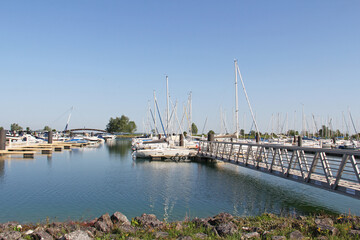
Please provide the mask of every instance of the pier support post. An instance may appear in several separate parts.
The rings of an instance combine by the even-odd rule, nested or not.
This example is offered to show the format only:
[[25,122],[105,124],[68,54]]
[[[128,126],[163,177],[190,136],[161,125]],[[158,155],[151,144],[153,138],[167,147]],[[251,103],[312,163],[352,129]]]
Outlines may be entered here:
[[208,134],[208,141],[214,141],[214,135],[215,134],[212,133]]
[[302,137],[300,136],[298,136],[298,146],[301,147],[302,147]]
[[51,144],[53,143],[52,132],[53,131],[48,131],[48,143]]
[[6,150],[6,133],[4,129],[0,130],[0,150]]
[[181,134],[179,136],[179,145],[183,147],[184,145],[184,136],[185,135]]

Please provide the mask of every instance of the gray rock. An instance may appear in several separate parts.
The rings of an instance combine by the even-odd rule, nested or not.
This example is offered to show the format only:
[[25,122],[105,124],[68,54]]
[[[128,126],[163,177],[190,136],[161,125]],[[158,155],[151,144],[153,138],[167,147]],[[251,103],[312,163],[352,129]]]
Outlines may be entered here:
[[297,230],[291,233],[290,234],[290,239],[293,240],[300,240],[304,239],[304,237],[301,233],[301,232]]
[[90,237],[87,232],[79,230],[72,232],[68,234],[65,234],[63,239],[66,240],[89,240],[94,239]]
[[94,225],[94,226],[98,231],[106,233],[110,232],[111,229],[103,222],[101,221],[97,221]]
[[158,220],[154,214],[145,214],[145,213],[140,216],[142,217],[135,217],[135,220],[141,225],[146,227],[150,227],[157,228],[162,226],[163,224],[164,223],[159,220]]
[[315,220],[315,223],[318,225],[329,226],[333,226],[333,220],[329,218],[319,218]]
[[272,236],[272,238],[270,239],[275,240],[286,240],[286,237],[284,236]]
[[220,236],[232,235],[237,232],[238,229],[236,225],[235,224],[231,222],[226,222],[228,223],[222,223],[218,226],[215,228],[217,232]]
[[98,218],[97,222],[102,222],[106,224],[109,229],[112,229],[113,227],[113,222],[112,222],[110,217],[108,213],[105,214]]
[[135,234],[136,232],[136,228],[130,225],[122,225],[118,226],[118,228],[121,232],[126,233],[131,233]]
[[355,236],[360,236],[360,230],[350,230],[349,233],[350,235]]
[[211,229],[215,228],[205,219],[203,218],[195,218],[191,221],[197,226],[195,227],[205,227],[207,229]]
[[195,234],[195,237],[199,239],[205,239],[209,236],[207,234],[203,233],[199,233]]
[[42,230],[38,230],[34,232],[31,235],[33,239],[38,240],[53,240],[53,237],[48,233]]
[[57,238],[62,235],[62,232],[60,228],[56,227],[48,227],[46,230],[47,234],[48,233],[55,238]]
[[250,239],[259,238],[260,236],[260,234],[256,232],[251,232],[253,233],[248,233],[242,236],[242,239]]
[[332,226],[328,225],[317,225],[318,226],[316,227],[322,231],[326,231],[326,230],[330,232],[332,236],[333,235],[334,236],[338,234],[339,232],[340,231],[336,228]]
[[16,231],[9,231],[11,232],[6,232],[0,233],[0,240],[16,240],[20,238],[21,238],[21,233]]
[[127,217],[123,214],[119,212],[115,212],[111,217],[112,222],[115,224],[115,223],[118,224],[118,223],[126,225],[130,225],[130,222]]
[[233,220],[234,218],[231,214],[227,213],[221,213],[217,215],[212,218],[211,218],[208,220],[209,224],[214,225],[212,226],[217,226],[224,223],[227,223]]
[[156,239],[162,238],[166,238],[170,235],[166,232],[155,232],[154,235]]

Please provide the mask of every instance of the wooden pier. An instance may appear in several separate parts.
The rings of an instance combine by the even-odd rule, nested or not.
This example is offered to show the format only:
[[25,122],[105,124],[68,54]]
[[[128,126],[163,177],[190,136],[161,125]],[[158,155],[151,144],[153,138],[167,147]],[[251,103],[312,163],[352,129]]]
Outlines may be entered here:
[[6,150],[0,150],[0,156],[10,156],[14,155],[19,156],[23,156],[23,158],[34,158],[36,154],[50,155],[54,152],[60,152],[73,149],[74,148],[79,148],[84,147],[88,145],[88,143],[79,143],[59,142],[55,142],[51,143],[39,143],[20,145],[8,147],[7,146]]
[[291,146],[272,144],[262,144],[242,142],[200,141],[200,148],[198,152],[198,157],[208,159],[226,162],[270,174],[276,176],[317,187],[356,198],[360,200],[360,173],[359,169],[360,161],[360,151],[333,149],[327,149]]

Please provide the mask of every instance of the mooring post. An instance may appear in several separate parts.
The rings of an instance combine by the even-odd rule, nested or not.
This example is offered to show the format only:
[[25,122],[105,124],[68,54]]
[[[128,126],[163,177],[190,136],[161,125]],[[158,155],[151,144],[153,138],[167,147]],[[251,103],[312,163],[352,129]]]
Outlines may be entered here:
[[52,136],[52,131],[48,131],[48,143],[51,144],[52,144],[53,141]]
[[208,136],[208,141],[214,141],[214,134],[213,133],[209,133]]
[[259,140],[260,138],[258,133],[257,132],[255,137],[256,139],[256,143],[259,143]]
[[300,136],[298,136],[298,146],[301,147],[302,147],[302,137]]
[[3,128],[1,131],[0,129],[0,150],[6,150],[6,132]]
[[179,144],[180,146],[184,146],[184,136],[185,135],[181,134],[179,136]]
[[294,135],[293,143],[295,146],[296,142],[296,135]]

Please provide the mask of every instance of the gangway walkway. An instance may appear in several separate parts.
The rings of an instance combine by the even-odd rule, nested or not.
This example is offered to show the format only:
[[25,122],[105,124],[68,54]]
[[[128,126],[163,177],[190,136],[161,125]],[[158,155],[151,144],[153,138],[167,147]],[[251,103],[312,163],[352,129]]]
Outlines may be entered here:
[[198,156],[204,158],[208,158],[231,163],[267,173],[287,179],[299,182],[356,198],[360,200],[360,174],[359,170],[360,160],[360,151],[351,150],[331,149],[314,148],[275,144],[240,142],[207,141],[201,140]]

